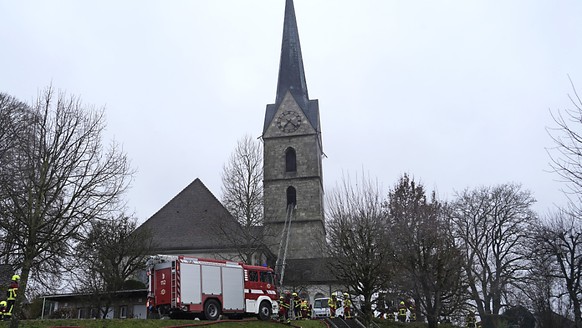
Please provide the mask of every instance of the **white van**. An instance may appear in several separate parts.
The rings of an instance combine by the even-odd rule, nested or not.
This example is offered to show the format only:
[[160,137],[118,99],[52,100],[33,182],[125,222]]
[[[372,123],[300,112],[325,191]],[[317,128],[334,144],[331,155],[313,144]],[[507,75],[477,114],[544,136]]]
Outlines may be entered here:
[[[313,319],[325,318],[330,316],[330,311],[328,302],[330,298],[327,297],[323,298],[315,298],[313,306]],[[341,299],[338,299],[338,307],[336,310],[336,317],[343,317],[344,314],[343,303]]]

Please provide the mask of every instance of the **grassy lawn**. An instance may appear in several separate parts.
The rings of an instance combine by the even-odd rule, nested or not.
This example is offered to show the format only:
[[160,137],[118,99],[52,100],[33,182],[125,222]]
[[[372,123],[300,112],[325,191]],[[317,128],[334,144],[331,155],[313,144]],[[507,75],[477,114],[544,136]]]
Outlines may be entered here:
[[[52,320],[24,320],[20,322],[20,328],[74,328],[168,328],[183,328],[197,326],[219,328],[281,328],[290,326],[276,322],[267,322],[256,320],[222,321],[175,320],[158,320],[152,319],[148,320],[138,319],[133,319],[81,320],[54,319]],[[426,328],[426,323],[407,323],[407,324],[383,320],[381,321],[375,321],[379,328]],[[326,328],[325,324],[318,320],[305,320],[303,321],[293,321],[291,326],[303,328]],[[9,322],[0,322],[0,328],[9,327]],[[454,328],[454,326],[448,325],[441,325],[438,327],[447,328]]]
[[[266,322],[255,320],[244,320],[232,322],[218,322],[185,320],[158,320],[128,319],[119,320],[115,319],[101,320],[77,320],[55,319],[53,320],[24,320],[20,322],[20,328],[39,328],[62,327],[99,328],[173,328],[189,327],[196,325],[209,326],[213,326],[217,328],[280,328],[287,325],[280,324],[276,322]],[[303,321],[295,321],[291,324],[296,327],[307,328],[325,328],[326,326],[318,320],[307,320]],[[0,328],[9,327],[9,322],[0,322]]]
[[[385,320],[374,320],[375,323],[381,328],[425,328],[429,325],[427,324],[422,322],[406,323],[396,322]],[[456,326],[454,326],[450,324],[441,324],[440,323],[439,328],[459,328]]]

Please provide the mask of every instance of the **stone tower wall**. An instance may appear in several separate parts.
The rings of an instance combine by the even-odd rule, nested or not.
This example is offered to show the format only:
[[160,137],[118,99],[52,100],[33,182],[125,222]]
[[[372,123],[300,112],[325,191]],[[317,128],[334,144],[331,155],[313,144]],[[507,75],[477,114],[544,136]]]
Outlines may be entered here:
[[[278,254],[279,244],[287,209],[287,190],[290,186],[296,189],[296,205],[293,218],[292,228],[287,257],[291,259],[302,258],[313,258],[321,255],[320,247],[313,247],[323,243],[325,237],[323,199],[322,164],[322,152],[319,131],[319,127],[314,128],[289,92],[287,93],[274,116],[275,117],[263,135],[264,147],[264,175],[263,188],[265,223],[270,237],[268,243],[274,253]],[[301,125],[296,131],[286,132],[277,127],[276,121],[280,114],[291,110],[303,117]],[[286,172],[286,151],[290,146],[296,151],[296,172]]]
[[[287,252],[287,259],[301,259],[318,258],[322,257],[324,244],[323,246],[322,241],[325,239],[323,223],[320,221],[293,221],[292,226],[291,233],[289,237],[289,242]],[[277,223],[272,223],[268,225],[269,231],[268,239],[270,243],[269,246],[275,254],[278,254],[280,245],[281,236],[281,232],[283,228],[284,222]]]

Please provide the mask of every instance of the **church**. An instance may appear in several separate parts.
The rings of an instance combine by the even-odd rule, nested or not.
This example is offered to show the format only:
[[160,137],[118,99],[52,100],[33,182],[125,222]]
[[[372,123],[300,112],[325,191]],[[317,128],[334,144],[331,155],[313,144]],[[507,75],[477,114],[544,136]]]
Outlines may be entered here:
[[[199,178],[194,180],[147,220],[138,229],[149,229],[153,236],[156,254],[180,255],[241,261],[240,249],[252,249],[251,265],[267,265],[275,269],[281,287],[280,292],[295,292],[313,304],[314,300],[342,290],[343,286],[334,276],[328,267],[324,251],[326,234],[323,201],[323,147],[318,100],[309,98],[293,1],[286,0],[277,88],[274,103],[266,105],[263,129],[261,136],[263,144],[263,185],[264,225],[251,231],[253,237],[259,236],[259,247],[250,244],[247,233]],[[47,306],[42,313],[48,315],[60,309],[73,309],[72,317],[89,318],[97,316],[87,294],[73,294],[44,295]],[[108,318],[146,318],[145,299],[147,293],[145,289],[120,291],[118,301],[108,314]]]
[[[341,288],[326,266],[326,259],[322,257],[326,237],[323,202],[323,144],[318,101],[309,98],[293,1],[286,0],[277,89],[274,103],[266,105],[263,130],[261,136],[264,151],[263,164],[264,225],[256,233],[262,236],[264,247],[257,249],[250,264],[267,265],[275,268],[282,282],[283,290],[295,292],[313,302],[315,298],[327,296]],[[137,229],[149,228],[153,232],[157,253],[237,260],[237,250],[248,246],[242,238],[234,238],[242,229],[220,202],[204,185],[201,180],[196,179]]]

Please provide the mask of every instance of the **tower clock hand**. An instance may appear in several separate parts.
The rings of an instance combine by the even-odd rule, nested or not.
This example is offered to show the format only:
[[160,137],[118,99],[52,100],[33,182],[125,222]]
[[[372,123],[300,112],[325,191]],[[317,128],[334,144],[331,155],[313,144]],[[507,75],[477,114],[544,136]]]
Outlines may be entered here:
[[300,127],[301,123],[301,117],[297,114],[292,111],[286,111],[279,116],[277,120],[277,124],[278,128],[287,133],[292,132],[296,130]]

